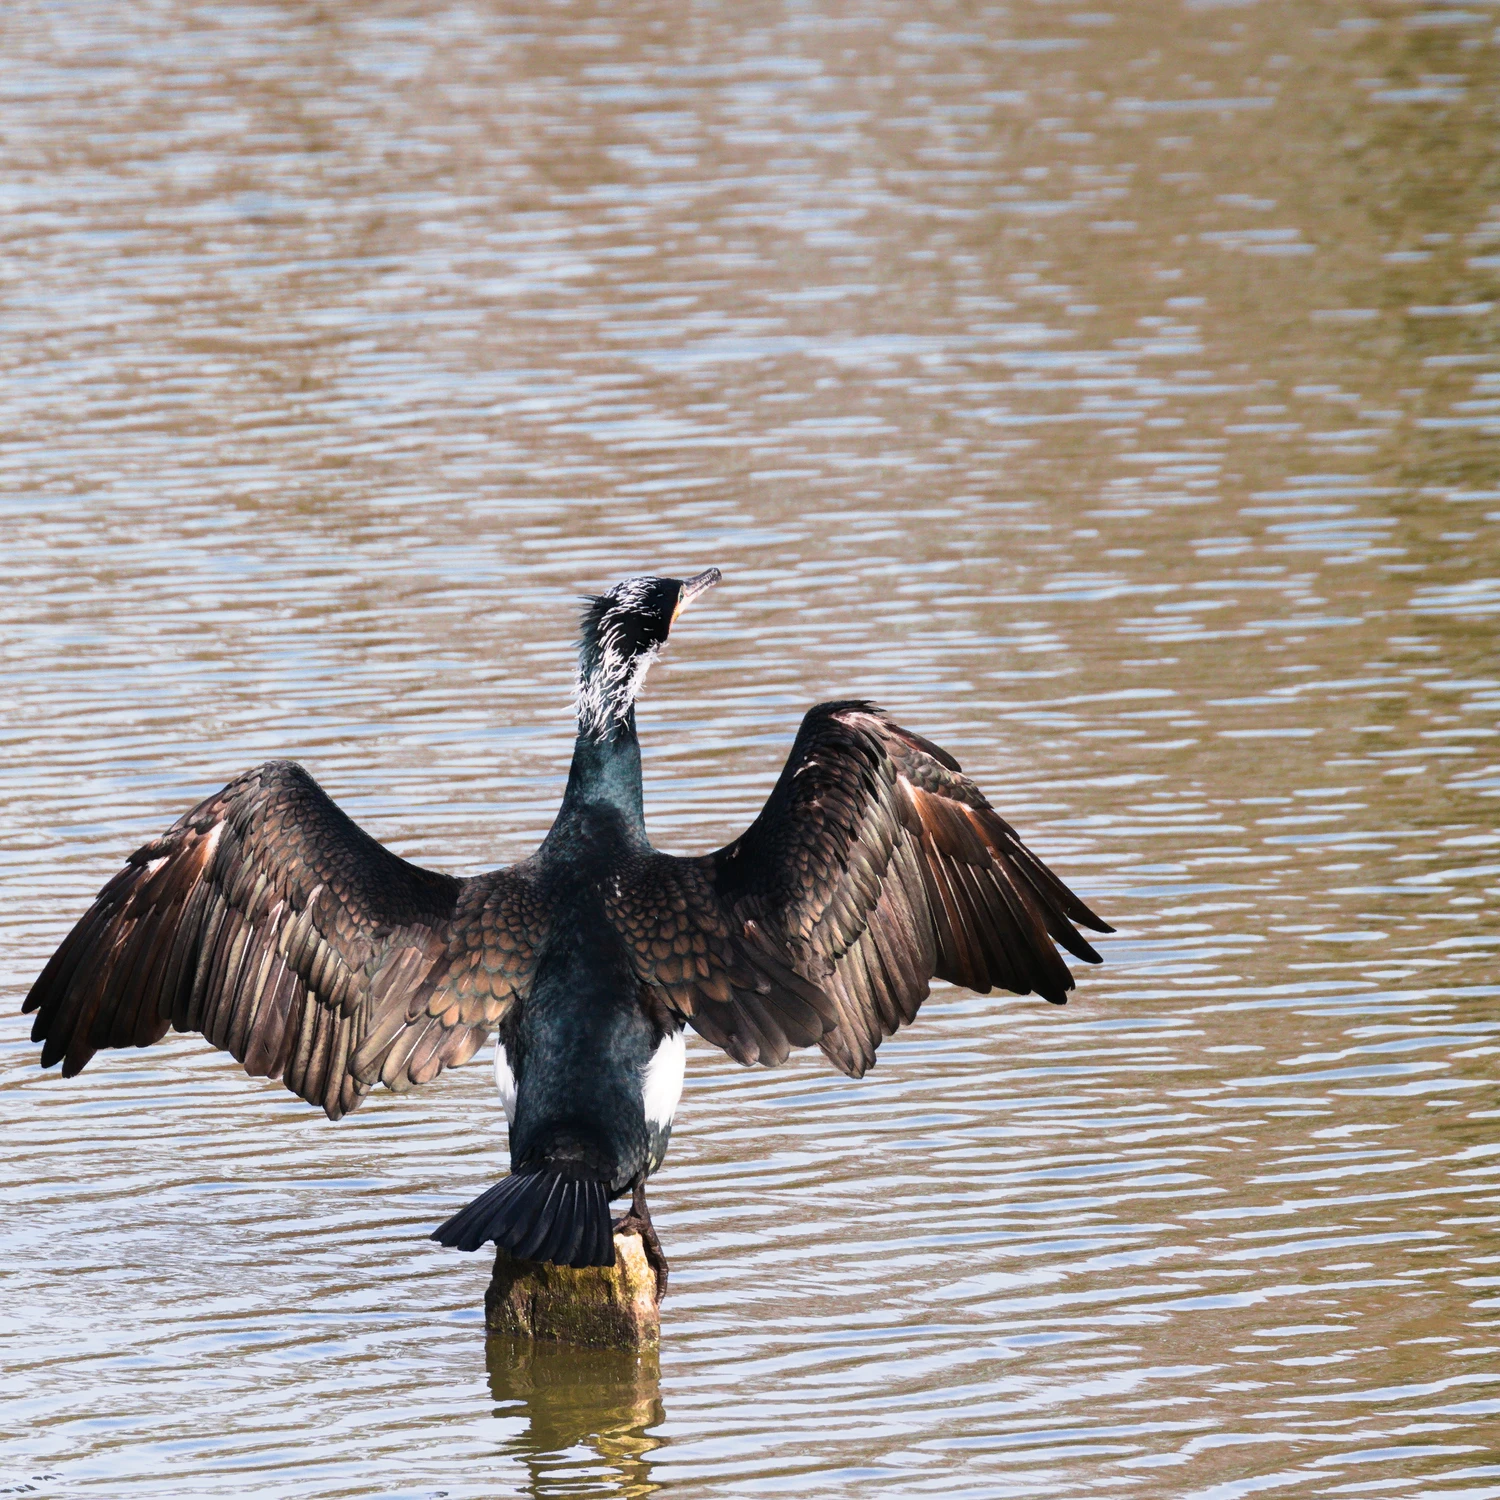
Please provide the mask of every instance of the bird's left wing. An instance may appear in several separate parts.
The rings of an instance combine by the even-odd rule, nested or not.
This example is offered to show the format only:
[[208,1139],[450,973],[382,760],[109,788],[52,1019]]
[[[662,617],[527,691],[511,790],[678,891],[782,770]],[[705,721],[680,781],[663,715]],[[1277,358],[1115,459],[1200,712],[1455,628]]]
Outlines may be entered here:
[[353,823],[299,765],[281,760],[242,774],[131,856],[64,940],[33,986],[23,1008],[37,1013],[32,1038],[44,1044],[41,1063],[76,1075],[100,1047],[149,1046],[169,1030],[198,1031],[256,1076],[270,1076],[335,1119],[352,1109],[379,1082],[400,1093],[469,1058],[529,987],[543,924],[523,866],[464,880],[422,869],[396,856]]
[[984,993],[996,986],[1062,1003],[1074,980],[1053,942],[1089,963],[1100,957],[1073,925],[1112,931],[1030,851],[947,753],[862,701],[819,704],[806,715],[788,761],[761,814],[741,838],[712,854],[687,860],[654,854],[615,896],[610,915],[634,953],[639,977],[705,1036],[742,1062],[780,1063],[791,1047],[817,1043],[840,1070],[858,1077],[872,1064],[879,1041],[913,1018],[936,976]]

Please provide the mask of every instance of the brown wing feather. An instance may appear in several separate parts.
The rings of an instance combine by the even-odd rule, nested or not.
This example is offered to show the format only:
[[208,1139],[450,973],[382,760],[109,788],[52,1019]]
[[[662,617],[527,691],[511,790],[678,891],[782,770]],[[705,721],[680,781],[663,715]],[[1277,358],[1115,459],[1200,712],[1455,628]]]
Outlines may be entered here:
[[725,910],[711,882],[711,873],[697,862],[648,853],[625,869],[605,893],[605,913],[625,942],[638,978],[662,1005],[688,1021],[704,1037],[744,1064],[784,1062],[792,1048],[816,1044],[835,1021],[830,1003],[820,986],[800,971],[782,945],[767,935],[756,921]]
[[444,1068],[467,1060],[529,984],[543,925],[523,868],[460,881],[404,862],[356,827],[298,765],[273,761],[239,778],[130,857],[65,939],[30,991],[23,1009],[37,1012],[32,1039],[43,1042],[42,1066],[62,1062],[65,1076],[78,1073],[100,1047],[149,1046],[171,1029],[199,1031],[256,1075],[282,1079],[288,1088],[338,1119],[380,1081],[398,1092],[428,1081]]
[[[984,993],[997,986],[1063,1003],[1074,982],[1053,941],[1088,963],[1100,957],[1072,924],[1112,931],[1032,853],[945,751],[860,701],[821,704],[806,715],[785,768],[762,813],[739,840],[709,856],[686,860],[655,855],[652,881],[679,897],[670,923],[674,943],[683,930],[707,951],[712,976],[733,971],[758,983],[736,987],[729,1022],[711,1006],[704,982],[671,989],[677,1007],[705,1036],[742,1061],[780,1062],[786,1047],[760,1045],[748,1020],[782,1004],[782,977],[788,970],[817,990],[797,997],[825,1022],[820,1048],[843,1072],[859,1077],[873,1062],[879,1042],[913,1019],[935,976]],[[664,931],[652,918],[655,903],[633,897],[626,929],[638,954],[654,954]],[[638,967],[647,983],[660,983],[659,970],[643,958]],[[740,933],[754,930],[757,944],[740,943]]]

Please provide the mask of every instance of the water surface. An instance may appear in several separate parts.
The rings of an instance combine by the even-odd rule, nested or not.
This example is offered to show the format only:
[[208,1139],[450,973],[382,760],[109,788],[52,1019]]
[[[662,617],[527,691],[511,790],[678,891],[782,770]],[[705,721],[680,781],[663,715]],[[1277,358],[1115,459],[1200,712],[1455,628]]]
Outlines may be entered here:
[[[4,1134],[0,1493],[70,1496],[498,1497],[1500,1495],[1500,970],[1496,622],[1500,609],[1500,175],[1495,165],[1498,12],[1405,3],[770,5],[139,5],[16,0],[0,19],[0,577],[0,1125]],[[1027,838],[1120,929],[1068,1008],[942,987],[860,1083],[811,1058],[748,1074],[696,1043],[673,1151],[651,1197],[675,1267],[659,1361],[485,1345],[484,1265],[424,1239],[504,1163],[504,1126],[481,1064],[401,1099],[383,1093],[338,1126],[189,1037],[98,1060],[75,1081],[40,1075],[17,1006],[44,958],[123,855],[242,768],[274,755],[300,758],[358,821],[408,858],[463,873],[524,856],[549,824],[567,771],[574,596],[636,570],[684,574],[716,564],[727,581],[679,630],[641,708],[652,836],[683,853],[721,844],[753,817],[810,702],[866,694],[955,752]]]

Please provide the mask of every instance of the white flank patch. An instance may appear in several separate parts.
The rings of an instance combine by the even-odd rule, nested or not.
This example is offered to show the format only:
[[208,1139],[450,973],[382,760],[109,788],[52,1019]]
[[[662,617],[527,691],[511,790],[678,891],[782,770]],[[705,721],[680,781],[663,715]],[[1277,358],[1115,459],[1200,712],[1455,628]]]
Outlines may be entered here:
[[497,1040],[495,1046],[495,1079],[508,1125],[513,1123],[517,1093],[516,1079],[510,1067],[505,1047]]
[[645,1119],[659,1129],[672,1121],[682,1090],[685,1072],[686,1040],[685,1030],[679,1030],[663,1038],[647,1065],[643,1081],[643,1100]]

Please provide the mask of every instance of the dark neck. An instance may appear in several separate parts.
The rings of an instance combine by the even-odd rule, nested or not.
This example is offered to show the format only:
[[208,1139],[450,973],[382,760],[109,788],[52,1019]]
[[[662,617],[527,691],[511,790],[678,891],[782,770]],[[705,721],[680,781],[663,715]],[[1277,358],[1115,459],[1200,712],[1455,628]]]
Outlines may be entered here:
[[607,808],[618,812],[627,828],[645,838],[641,759],[633,708],[601,740],[582,732],[577,738],[565,794],[558,816],[559,823],[593,808]]

